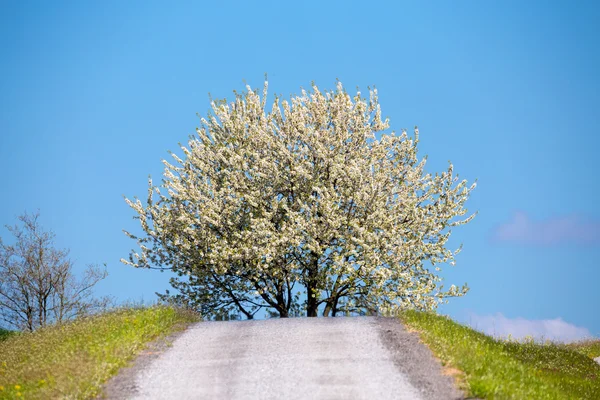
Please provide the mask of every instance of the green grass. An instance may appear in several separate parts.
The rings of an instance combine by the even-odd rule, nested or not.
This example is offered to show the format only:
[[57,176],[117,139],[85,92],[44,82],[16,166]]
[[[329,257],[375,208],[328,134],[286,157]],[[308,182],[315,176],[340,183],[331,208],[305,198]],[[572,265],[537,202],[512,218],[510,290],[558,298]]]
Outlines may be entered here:
[[600,340],[587,340],[567,345],[566,346],[571,349],[581,353],[591,358],[600,357]]
[[0,342],[12,335],[12,334],[16,332],[12,331],[11,331],[0,328]]
[[32,333],[22,333],[11,335],[0,342],[0,399],[24,398],[29,399],[73,398],[93,398],[100,394],[102,384],[142,350],[148,342],[184,328],[187,324],[199,320],[196,315],[172,308],[158,307],[119,310],[92,317],[83,318],[67,324],[45,328]]
[[600,342],[596,341],[570,345],[548,343],[542,344],[531,341],[520,342],[497,340],[437,314],[408,311],[399,316],[408,327],[419,332],[422,340],[442,362],[444,366],[462,371],[457,378],[459,385],[470,396],[488,399],[600,399],[600,366],[590,356],[597,353]]

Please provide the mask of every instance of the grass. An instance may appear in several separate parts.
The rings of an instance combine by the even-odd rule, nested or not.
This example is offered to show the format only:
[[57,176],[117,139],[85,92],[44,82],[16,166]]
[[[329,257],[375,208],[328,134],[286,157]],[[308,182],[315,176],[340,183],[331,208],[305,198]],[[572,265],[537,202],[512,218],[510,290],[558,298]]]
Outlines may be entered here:
[[157,307],[125,309],[91,317],[83,318],[67,324],[45,328],[32,333],[0,334],[5,339],[0,341],[0,399],[24,398],[29,399],[74,398],[91,398],[99,396],[102,384],[142,350],[148,342],[184,328],[187,324],[199,320],[196,315],[169,307]]
[[566,345],[571,349],[581,353],[591,358],[600,357],[600,340],[586,340],[580,342]]
[[600,367],[591,357],[600,351],[600,341],[589,341],[582,343],[569,345],[550,343],[541,344],[530,341],[520,342],[498,340],[459,324],[446,317],[431,313],[408,311],[399,316],[409,328],[418,331],[422,340],[441,361],[447,371],[454,371],[459,386],[470,396],[488,399],[600,399]]
[[12,335],[12,334],[16,332],[12,331],[11,331],[0,328],[0,342]]

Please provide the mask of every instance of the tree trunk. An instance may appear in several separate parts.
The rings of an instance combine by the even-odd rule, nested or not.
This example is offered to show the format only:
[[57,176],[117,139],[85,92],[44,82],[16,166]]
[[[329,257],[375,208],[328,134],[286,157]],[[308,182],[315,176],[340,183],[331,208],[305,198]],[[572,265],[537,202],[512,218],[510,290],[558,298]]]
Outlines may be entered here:
[[338,304],[340,296],[340,295],[339,291],[334,297],[329,299],[326,303],[326,306],[324,310],[323,315],[324,317],[328,317],[331,312],[331,317],[335,317],[338,310]]
[[289,316],[289,309],[291,305],[290,303],[286,304],[285,297],[285,290],[282,282],[278,286],[277,291],[278,289],[276,296],[275,296],[277,303],[276,309],[279,314],[280,318],[288,318]]
[[317,317],[318,302],[317,301],[314,284],[313,285],[311,281],[307,287],[307,316],[310,317]]
[[318,261],[319,257],[316,253],[312,252],[311,254],[312,258],[312,262],[308,271],[307,294],[307,317],[318,317],[318,297],[317,299],[318,292],[317,283]]

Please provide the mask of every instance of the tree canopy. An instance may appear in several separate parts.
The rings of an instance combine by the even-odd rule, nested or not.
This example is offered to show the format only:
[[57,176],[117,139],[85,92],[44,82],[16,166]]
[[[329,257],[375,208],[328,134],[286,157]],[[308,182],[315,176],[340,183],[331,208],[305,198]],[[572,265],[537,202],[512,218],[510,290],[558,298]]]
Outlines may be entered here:
[[272,106],[267,107],[267,82],[262,93],[249,87],[242,93],[237,93],[233,102],[211,101],[212,110],[185,146],[181,144],[182,157],[172,153],[173,162],[163,161],[165,168],[162,183],[156,187],[149,179],[147,201],[125,199],[139,218],[143,235],[124,232],[136,241],[140,250],[132,252],[124,263],[141,268],[171,269],[178,275],[170,281],[178,293],[162,295],[197,309],[207,317],[239,312],[251,319],[261,308],[285,317],[298,314],[334,316],[341,311],[363,311],[378,312],[405,308],[431,310],[448,297],[463,295],[469,288],[452,286],[444,291],[438,271],[441,264],[454,264],[454,256],[460,251],[446,248],[452,227],[468,223],[475,215],[466,216],[465,203],[475,186],[457,178],[451,163],[446,171],[433,175],[424,171],[426,158],[418,159],[419,130],[415,127],[413,138],[406,131],[385,133],[390,122],[382,117],[376,89],[369,90],[369,99],[363,98],[360,92],[351,97],[338,81],[336,91],[321,92],[313,83],[311,92],[304,91],[287,101],[275,96]]

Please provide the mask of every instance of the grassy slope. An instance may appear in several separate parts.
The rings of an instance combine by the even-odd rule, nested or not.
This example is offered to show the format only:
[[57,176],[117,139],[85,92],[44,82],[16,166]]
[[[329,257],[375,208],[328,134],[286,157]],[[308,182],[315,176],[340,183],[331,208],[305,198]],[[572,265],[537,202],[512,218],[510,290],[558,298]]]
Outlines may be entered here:
[[567,347],[571,349],[579,352],[591,358],[600,357],[600,340],[588,340],[584,341],[567,345]]
[[29,399],[70,398],[90,398],[98,395],[102,384],[137,354],[149,341],[181,329],[186,325],[197,320],[197,316],[167,307],[152,307],[121,310],[89,318],[82,319],[65,325],[51,327],[31,333],[22,333],[13,335],[0,342],[0,399],[23,397]]
[[1,341],[7,338],[15,332],[11,331],[0,328],[0,341]]
[[462,371],[458,379],[460,385],[469,395],[489,399],[600,399],[600,366],[589,357],[600,351],[600,341],[589,341],[584,344],[565,345],[510,342],[497,340],[454,322],[448,318],[431,313],[405,312],[400,317],[408,327],[419,332],[421,338],[446,367],[451,367]]

